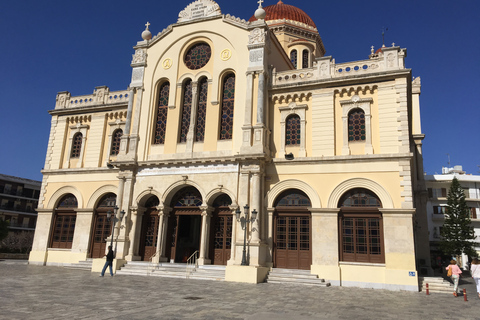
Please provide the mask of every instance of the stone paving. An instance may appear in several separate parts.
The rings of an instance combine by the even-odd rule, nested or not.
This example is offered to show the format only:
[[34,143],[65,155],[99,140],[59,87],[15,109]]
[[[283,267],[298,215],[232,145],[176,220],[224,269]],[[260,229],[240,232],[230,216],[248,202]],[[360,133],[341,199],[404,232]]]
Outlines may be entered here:
[[468,300],[448,294],[431,294],[406,292],[340,287],[315,287],[296,285],[269,284],[265,283],[256,285],[225,282],[124,275],[99,277],[99,273],[56,267],[47,267],[30,265],[6,260],[0,262],[0,319],[219,319],[274,320],[339,319],[400,319],[404,320],[417,319],[480,319],[480,299],[476,296],[472,279],[464,278],[461,288],[467,288]]

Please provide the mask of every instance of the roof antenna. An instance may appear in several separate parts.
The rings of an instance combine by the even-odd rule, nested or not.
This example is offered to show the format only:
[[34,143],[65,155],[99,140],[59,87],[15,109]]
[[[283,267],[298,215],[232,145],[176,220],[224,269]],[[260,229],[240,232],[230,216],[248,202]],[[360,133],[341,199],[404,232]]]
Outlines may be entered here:
[[450,156],[448,153],[446,154],[448,158],[448,167],[450,167]]
[[385,47],[385,41],[384,39],[385,31],[388,31],[388,26],[387,28],[383,27],[382,30],[382,47]]

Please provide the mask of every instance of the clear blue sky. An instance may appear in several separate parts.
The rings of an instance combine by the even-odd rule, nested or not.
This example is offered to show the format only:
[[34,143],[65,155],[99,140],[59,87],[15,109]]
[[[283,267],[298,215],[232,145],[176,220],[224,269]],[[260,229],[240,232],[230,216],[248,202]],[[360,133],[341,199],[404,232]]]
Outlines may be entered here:
[[[0,138],[3,146],[0,155],[0,173],[40,180],[45,158],[51,118],[47,111],[54,108],[56,92],[69,91],[73,95],[91,94],[96,86],[107,85],[112,90],[125,90],[130,83],[133,46],[138,42],[148,20],[151,24],[150,29],[154,35],[176,21],[179,13],[192,1],[187,0],[169,1],[141,1],[16,0],[0,2],[0,59],[1,63],[0,102],[2,113],[0,120]],[[421,108],[422,130],[426,137],[423,144],[425,171],[429,174],[441,171],[442,166],[447,166],[449,153],[451,165],[461,165],[469,173],[478,174],[480,162],[480,104],[479,100],[480,82],[480,1],[474,0],[377,0],[363,1],[351,0],[317,1],[283,0],[287,4],[297,6],[309,14],[316,24],[327,51],[338,63],[367,59],[372,45],[379,47],[382,43],[382,28],[386,26],[385,45],[395,44],[407,49],[406,67],[412,69],[414,77],[420,76],[422,80]],[[217,0],[223,13],[249,20],[258,6],[255,0]],[[275,4],[278,0],[266,0],[264,6]]]

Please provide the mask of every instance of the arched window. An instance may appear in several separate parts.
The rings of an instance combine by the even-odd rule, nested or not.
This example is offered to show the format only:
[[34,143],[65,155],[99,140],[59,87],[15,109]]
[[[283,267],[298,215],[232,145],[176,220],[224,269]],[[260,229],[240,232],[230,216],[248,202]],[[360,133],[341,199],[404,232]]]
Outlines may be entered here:
[[286,145],[300,145],[301,139],[301,126],[300,117],[296,114],[289,116],[286,120],[286,127],[285,125],[286,133]]
[[349,111],[348,120],[348,141],[365,141],[366,137],[365,114],[363,110],[359,108]]
[[118,155],[120,148],[120,143],[123,133],[122,129],[116,129],[112,135],[112,141],[110,155]]
[[220,127],[220,140],[225,140],[232,139],[233,133],[233,120],[234,110],[235,88],[235,74],[231,73],[226,75],[223,81],[222,92],[222,105]]
[[297,63],[298,59],[297,54],[297,50],[292,50],[290,53],[290,59],[292,63],[293,64],[295,69],[297,68]]
[[205,130],[206,114],[207,99],[208,85],[207,78],[202,78],[199,82],[198,97],[197,116],[195,133],[196,131],[195,141],[204,141]]
[[339,202],[338,207],[341,208],[339,216],[340,246],[341,261],[363,262],[376,263],[384,263],[385,259],[384,250],[383,225],[382,216],[378,208],[382,207],[381,201],[373,192],[360,188],[350,190],[343,195]]
[[183,93],[182,114],[180,136],[179,142],[186,142],[189,128],[190,124],[191,113],[192,101],[192,83],[191,78],[185,81],[183,88]]
[[304,49],[302,55],[302,68],[308,68],[309,66],[309,51],[306,49]]
[[273,207],[311,207],[311,202],[307,195],[303,192],[299,190],[295,189],[290,189],[281,193],[278,197]]
[[60,200],[54,214],[54,219],[53,230],[50,245],[51,248],[59,248],[70,249],[72,246],[74,232],[75,228],[76,218],[76,213],[75,209],[78,207],[77,200],[75,196],[71,194],[67,194]]
[[178,193],[177,193],[172,202],[175,208],[176,207],[184,207],[201,206],[203,202],[202,199],[201,195],[197,189],[193,187],[187,187],[183,189]]
[[82,133],[79,132],[75,134],[72,140],[71,158],[79,158],[81,150],[83,137]]
[[170,86],[169,82],[166,82],[161,85],[159,92],[158,104],[157,111],[157,119],[154,140],[154,144],[164,144],[165,140],[166,127],[167,121],[168,107]]

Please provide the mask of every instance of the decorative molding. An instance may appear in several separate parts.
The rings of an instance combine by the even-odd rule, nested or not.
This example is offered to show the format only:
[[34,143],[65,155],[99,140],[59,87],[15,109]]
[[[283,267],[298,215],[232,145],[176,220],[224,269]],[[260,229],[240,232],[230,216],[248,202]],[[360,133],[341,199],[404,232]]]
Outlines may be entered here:
[[266,202],[268,208],[273,208],[274,202],[279,195],[284,191],[290,189],[297,189],[303,191],[307,195],[311,202],[313,208],[321,208],[321,203],[320,198],[314,188],[313,188],[308,184],[303,181],[291,179],[292,180],[287,180],[281,181],[274,185],[271,189],[267,194],[265,200],[265,204]]
[[338,203],[343,194],[349,190],[355,188],[364,188],[369,190],[375,193],[379,198],[382,203],[382,207],[388,209],[394,209],[393,201],[389,193],[378,183],[372,180],[364,178],[353,178],[344,181],[337,186],[332,192],[329,198],[328,202],[327,207],[332,208],[338,207]]
[[144,65],[146,63],[147,55],[145,50],[143,49],[137,49],[134,55],[132,55],[132,60],[131,65],[134,66]]
[[178,18],[178,22],[182,22],[209,17],[216,16],[221,14],[220,6],[214,1],[210,0],[198,0],[191,3],[183,10],[179,13]]

